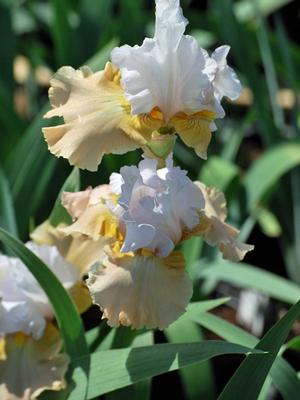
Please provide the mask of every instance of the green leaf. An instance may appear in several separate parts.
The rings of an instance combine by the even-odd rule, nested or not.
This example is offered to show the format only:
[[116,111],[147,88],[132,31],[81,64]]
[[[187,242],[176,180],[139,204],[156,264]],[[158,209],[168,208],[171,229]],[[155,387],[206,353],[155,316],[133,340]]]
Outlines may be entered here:
[[76,46],[74,46],[75,34],[74,29],[72,29],[72,16],[74,19],[74,14],[71,12],[73,11],[69,0],[51,0],[54,17],[52,25],[52,35],[54,44],[54,48],[56,59],[56,64],[60,66],[68,64],[74,65],[76,62],[76,51],[78,56],[80,56],[81,52],[78,52]]
[[[43,121],[42,117],[49,107],[47,104],[35,118],[23,134],[18,143],[9,155],[4,165],[12,188],[12,193],[15,203],[16,212],[18,219],[21,237],[26,235],[30,217],[34,214],[44,195],[46,189],[57,165],[57,159],[50,155],[49,153],[41,131],[42,127],[51,123],[51,121]],[[25,200],[27,202],[25,208],[24,205]]]
[[219,400],[231,400],[240,398],[241,393],[243,393],[243,399],[248,400],[256,400],[258,397],[264,383],[281,347],[285,341],[291,327],[300,314],[300,301],[293,306],[292,306],[288,313],[268,331],[266,335],[259,342],[255,348],[269,352],[264,357],[260,357],[254,354],[250,355],[246,360],[244,360],[224,389],[219,397]]
[[203,278],[212,278],[218,281],[228,282],[229,283],[241,287],[253,288],[275,299],[293,304],[297,302],[300,298],[300,286],[286,279],[256,267],[243,263],[238,264],[224,261],[218,261],[211,263],[207,263],[206,267],[202,261],[199,267],[199,273],[198,277]]
[[[113,16],[112,14],[113,10],[113,0],[80,0],[79,3],[78,15],[80,19],[80,24],[78,30],[79,36],[83,45],[80,52],[82,58],[86,59],[92,55],[99,48],[99,44],[108,43],[109,36],[105,34],[107,30],[106,28],[110,27]],[[84,45],[88,42],[88,46]]]
[[15,55],[16,47],[16,41],[15,37],[13,33],[12,24],[11,11],[11,7],[0,4],[0,34],[2,38],[6,38],[2,42],[1,49],[5,55],[5,57],[1,57],[0,62],[0,66],[1,74],[0,79],[1,85],[5,87],[5,90],[8,95],[12,96],[13,91],[14,87],[13,70],[13,59]]
[[267,23],[261,16],[260,11],[258,7],[258,1],[256,0],[253,3],[253,7],[256,13],[258,21],[258,25],[257,34],[260,51],[261,58],[264,66],[265,73],[269,94],[270,103],[272,108],[274,122],[282,134],[285,127],[284,113],[282,109],[279,105],[277,101],[277,94],[279,91],[279,86],[276,74],[275,66],[273,57],[268,37],[268,27]]
[[66,191],[69,192],[75,192],[80,190],[80,172],[78,168],[74,167],[71,173],[66,180],[61,189],[58,195],[52,211],[49,217],[49,221],[51,225],[56,226],[60,223],[64,222],[67,224],[71,223],[71,217],[61,203],[61,199],[62,193]]
[[287,172],[297,166],[300,162],[300,143],[296,141],[293,142],[283,143],[268,151],[255,162],[246,175],[244,182],[247,194],[248,204],[248,208],[250,211],[254,209],[259,202],[263,200],[264,197],[276,182]]
[[[199,314],[193,314],[189,315],[192,319],[192,320],[226,340],[232,342],[242,345],[253,347],[258,343],[258,339],[236,326],[214,315],[207,313],[203,313]],[[277,356],[270,372],[270,376],[274,384],[286,400],[294,400],[298,399],[300,388],[300,380],[298,379],[296,371],[282,358]]]
[[97,71],[103,69],[107,61],[109,60],[111,51],[114,47],[118,46],[119,42],[119,40],[115,38],[113,38],[109,43],[102,48],[89,59],[85,64],[90,67],[93,71]]
[[285,400],[298,400],[300,391],[300,381],[295,370],[291,367],[289,363],[282,358],[281,357],[277,357],[271,369],[270,373],[273,383],[277,388]]
[[64,288],[58,279],[43,261],[42,261],[22,243],[0,227],[0,240],[25,264],[41,286],[45,292],[51,303],[64,340],[66,350],[72,359],[78,358],[87,354],[87,348],[82,321],[73,302],[68,293]]
[[196,260],[200,258],[201,254],[201,251],[203,247],[203,238],[199,236],[194,236],[188,240],[184,241],[181,248],[183,252],[184,256],[186,262],[187,270],[192,280],[194,280],[194,271],[192,267]]
[[0,226],[5,229],[12,234],[18,237],[18,232],[15,214],[13,203],[13,201],[8,182],[1,167],[0,168]]
[[[151,377],[189,365],[204,361],[219,355],[230,354],[246,354],[252,352],[250,348],[220,341],[204,341],[200,343],[170,344],[162,344],[144,347],[102,351],[92,354],[90,359],[87,357],[83,357],[77,361],[78,368],[74,364],[75,369],[73,377],[76,379],[78,372],[90,362],[90,375],[87,399],[92,399],[102,394],[142,381]],[[68,400],[81,400],[81,398],[72,393]],[[260,355],[264,357],[265,353]]]
[[[185,398],[192,400],[198,398],[202,398],[206,400],[212,400],[216,398],[216,392],[213,372],[211,363],[208,359],[207,361],[197,364],[185,367],[180,369],[179,372],[182,382],[185,394]],[[181,317],[168,328],[164,331],[169,342],[174,343],[197,342],[199,343],[204,339],[200,328],[196,323],[186,317]]]
[[262,231],[266,236],[273,237],[278,237],[281,235],[282,231],[281,226],[276,216],[269,210],[265,208],[259,207],[254,213],[256,219],[259,224]]
[[245,77],[247,82],[253,93],[253,108],[255,111],[258,127],[265,145],[273,145],[275,141],[279,138],[278,132],[270,115],[270,110],[268,102],[266,98],[267,91],[265,77],[261,74],[257,65],[257,43],[254,35],[250,35],[246,26],[238,22],[233,11],[233,7],[235,3],[231,0],[223,1],[216,0],[209,2],[211,15],[215,17],[216,27],[220,32],[220,35],[223,41],[231,46],[234,59],[238,67]]
[[[90,330],[85,334],[86,340],[90,350],[90,353],[95,352],[99,350],[107,350],[107,349],[111,348],[111,344],[113,340],[114,332],[114,330],[107,325],[103,320],[101,324]],[[109,341],[109,345],[102,349],[102,345],[106,340],[110,335],[112,337]]]
[[[111,392],[106,395],[106,400],[128,400],[126,399],[135,400],[139,400],[141,399],[146,400],[150,400],[151,384],[151,379],[147,379],[142,381],[118,390]],[[132,348],[145,346],[149,345],[153,345],[154,339],[153,335],[153,331],[148,331],[143,333],[138,334],[134,339],[131,345]]]
[[[257,15],[253,6],[253,1],[249,0],[241,0],[235,4],[234,9],[236,16],[241,22],[245,22],[255,18]],[[258,0],[257,3],[260,12],[263,16],[267,16],[272,13],[279,9],[285,5],[291,2],[293,0]]]
[[[230,300],[229,296],[217,299],[194,302],[190,303],[187,308],[187,312],[191,315],[194,313],[202,313],[218,307],[224,304]],[[185,318],[185,313],[184,315],[180,318]]]
[[235,179],[239,176],[239,168],[230,162],[216,156],[212,156],[205,164],[201,170],[199,178],[205,185],[217,187],[220,191],[225,191],[228,187],[233,181]]

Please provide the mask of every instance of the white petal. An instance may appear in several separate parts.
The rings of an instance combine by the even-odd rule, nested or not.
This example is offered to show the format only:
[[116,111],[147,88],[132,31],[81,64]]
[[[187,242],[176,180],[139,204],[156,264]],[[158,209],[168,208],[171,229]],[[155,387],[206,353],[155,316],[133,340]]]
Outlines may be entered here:
[[216,96],[220,101],[224,95],[232,100],[236,99],[240,96],[242,89],[241,84],[236,74],[232,68],[228,66],[226,58],[230,49],[230,46],[221,46],[213,52],[212,57],[216,62],[218,66],[216,74],[213,83],[216,92]]
[[158,107],[163,112],[166,122],[179,111],[190,113],[201,110],[206,103],[206,99],[209,93],[213,94],[213,87],[205,71],[207,59],[205,54],[193,37],[183,35],[187,21],[183,16],[178,0],[157,0],[155,38],[151,39],[146,38],[141,46],[131,47],[127,45],[113,50],[112,55],[112,62],[120,68],[125,95],[132,107],[132,114],[149,113],[154,107]]
[[126,223],[126,238],[121,250],[123,252],[128,252],[135,251],[141,248],[148,248],[153,240],[155,233],[155,229],[153,226],[146,224],[141,224],[137,225],[130,221]]
[[99,305],[103,312],[103,318],[107,318],[109,326],[114,326],[125,325],[137,329],[144,327],[164,329],[184,312],[192,294],[192,284],[184,269],[173,267],[168,265],[167,260],[150,257],[137,256],[133,257],[125,257],[112,261],[107,261],[103,266],[90,272],[88,282],[88,286],[91,292],[94,302]]
[[79,275],[77,270],[61,256],[56,247],[52,246],[42,245],[38,245],[33,242],[27,242],[26,246],[40,258],[44,261],[61,282],[65,288],[70,288],[76,282],[79,280]]
[[118,195],[121,194],[122,191],[121,188],[124,183],[124,181],[122,175],[117,173],[112,173],[110,176],[110,184],[112,192]]
[[139,164],[139,168],[132,169],[127,167],[121,168],[121,174],[124,182],[121,187],[122,192],[117,203],[123,208],[123,213],[120,208],[111,208],[112,212],[126,225],[125,242],[122,252],[135,251],[142,248],[151,249],[157,256],[166,257],[180,241],[185,228],[192,229],[199,223],[198,211],[204,208],[205,204],[202,192],[187,176],[186,171],[174,166],[170,158],[166,167],[156,171],[157,161],[146,158]]
[[26,301],[0,301],[0,334],[8,334],[18,332],[23,332],[28,335],[32,335],[35,340],[39,339],[42,337],[46,324],[46,320],[39,311],[38,307],[36,306],[34,302],[26,300]]
[[119,203],[122,204],[127,204],[131,195],[133,187],[139,177],[139,171],[137,167],[135,166],[125,166],[121,168],[120,172],[122,179],[123,182],[121,186],[121,194],[119,198]]
[[[0,320],[1,322],[0,331],[5,332],[14,332],[21,331],[39,338],[43,334],[43,330],[45,326],[45,319],[53,318],[53,310],[45,293],[37,281],[28,269],[19,259],[2,256],[0,259],[0,295],[2,302],[0,309]],[[71,288],[80,278],[78,270],[65,261],[54,246],[38,245],[32,242],[28,242],[26,246],[45,262],[52,271],[60,280],[66,289]]]

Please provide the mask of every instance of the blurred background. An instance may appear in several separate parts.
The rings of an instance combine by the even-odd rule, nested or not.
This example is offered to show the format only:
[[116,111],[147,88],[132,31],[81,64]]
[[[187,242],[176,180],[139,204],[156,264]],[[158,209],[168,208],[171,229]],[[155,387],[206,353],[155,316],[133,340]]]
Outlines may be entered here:
[[[299,108],[300,67],[300,2],[287,0],[220,0],[198,1],[181,0],[184,13],[190,22],[186,31],[195,37],[201,46],[210,51],[222,44],[231,45],[229,61],[239,74],[244,87],[241,97],[235,103],[225,102],[226,118],[217,121],[218,131],[214,133],[207,161],[201,160],[177,139],[175,151],[176,162],[188,171],[190,178],[198,178],[208,185],[215,186],[225,192],[228,202],[229,222],[241,229],[241,239],[255,245],[255,250],[247,256],[243,264],[224,263],[215,250],[203,244],[198,237],[183,245],[189,272],[195,283],[194,300],[209,299],[227,296],[232,298],[227,304],[204,316],[198,325],[153,333],[151,341],[188,341],[224,337],[219,333],[226,328],[220,318],[258,337],[271,327],[300,296],[300,131]],[[49,216],[60,189],[72,169],[65,160],[57,159],[48,152],[40,128],[55,122],[41,118],[49,107],[47,93],[50,77],[60,66],[70,65],[76,68],[86,64],[95,71],[103,68],[113,47],[123,44],[140,44],[145,36],[152,36],[154,27],[154,1],[138,0],[0,0],[0,28],[1,46],[0,69],[0,225],[26,242],[29,232]],[[230,377],[240,361],[238,355],[188,368],[153,379],[152,398],[157,398],[172,385],[175,399],[214,398]],[[81,187],[106,183],[111,173],[117,171],[125,164],[136,164],[141,157],[138,151],[122,156],[106,155],[97,173],[81,172]],[[285,354],[290,363],[299,369],[300,323],[294,325]],[[122,328],[103,347],[126,347],[135,339],[135,333]],[[85,316],[85,326],[89,329],[99,324],[99,313],[92,309]],[[106,396],[113,398],[139,396],[137,387]],[[281,398],[275,389],[268,386],[268,399]]]

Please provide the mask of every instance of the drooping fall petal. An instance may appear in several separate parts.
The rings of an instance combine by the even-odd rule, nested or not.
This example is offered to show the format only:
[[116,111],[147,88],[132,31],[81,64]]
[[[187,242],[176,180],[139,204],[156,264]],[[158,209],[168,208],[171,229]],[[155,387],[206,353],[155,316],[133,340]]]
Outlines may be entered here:
[[52,325],[48,324],[45,330],[43,337],[38,340],[34,340],[31,336],[27,336],[21,333],[6,335],[5,338],[0,339],[0,347],[2,346],[4,350],[0,359],[0,396],[1,400],[36,400],[40,394],[46,390],[51,390],[58,391],[66,387],[64,377],[67,370],[69,360],[66,354],[60,353],[62,346],[62,341],[56,328]]
[[103,318],[107,319],[110,326],[117,326],[121,325],[130,326],[135,329],[139,329],[143,327],[164,329],[182,314],[183,314],[192,294],[192,284],[184,268],[184,259],[180,253],[174,252],[168,258],[162,259],[152,256],[134,255],[128,255],[118,258],[108,258],[100,265],[94,268],[90,273],[87,283],[91,293],[94,303],[98,304],[103,312]]

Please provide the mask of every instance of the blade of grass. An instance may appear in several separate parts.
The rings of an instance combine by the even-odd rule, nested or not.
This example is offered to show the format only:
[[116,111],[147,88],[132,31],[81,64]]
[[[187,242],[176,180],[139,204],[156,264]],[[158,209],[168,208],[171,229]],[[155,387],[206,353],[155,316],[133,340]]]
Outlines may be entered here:
[[285,28],[279,15],[275,15],[276,38],[279,49],[284,67],[287,72],[287,79],[288,85],[292,90],[294,94],[294,98],[295,100],[293,108],[293,125],[296,135],[300,137],[300,130],[297,119],[299,111],[299,105],[298,88],[296,76],[296,69],[294,65],[292,57],[289,50],[289,46],[290,44],[286,33]]
[[114,47],[118,46],[119,42],[119,40],[115,38],[114,38],[102,48],[87,61],[86,64],[88,66],[94,71],[100,70],[103,69],[107,61],[109,60],[111,51]]
[[0,226],[15,236],[18,236],[18,232],[15,213],[14,208],[13,201],[9,185],[5,175],[1,167],[0,168]]
[[274,184],[287,172],[292,169],[300,163],[300,143],[296,141],[281,144],[268,151],[255,162],[246,175],[244,180],[244,184],[247,192],[248,208],[249,211],[253,210],[259,202],[262,202],[267,193],[268,193]]
[[[253,347],[258,344],[258,339],[240,328],[210,313],[206,313],[196,314],[187,314],[192,320],[226,340],[232,342],[251,347]],[[281,357],[277,356],[270,372],[270,376],[273,382],[285,400],[297,400],[300,390],[300,380],[298,379],[296,371],[288,364],[288,362]]]
[[277,95],[279,91],[279,85],[277,80],[273,57],[272,53],[268,39],[268,28],[267,23],[261,16],[257,0],[255,0],[253,5],[256,15],[258,22],[257,34],[261,57],[264,67],[265,73],[268,89],[269,94],[270,102],[272,109],[274,121],[278,129],[283,133],[285,128],[284,114],[282,108],[278,104],[277,99]]
[[1,84],[5,89],[5,91],[10,101],[12,102],[12,97],[14,85],[13,72],[13,60],[15,55],[16,47],[16,39],[13,32],[12,26],[11,9],[11,5],[0,4],[0,36],[6,39],[2,41],[1,49],[5,55],[5,57],[1,57],[0,62],[1,77],[0,78]]
[[259,357],[255,354],[251,355],[245,359],[227,384],[219,397],[219,400],[229,400],[239,399],[242,392],[244,400],[256,400],[269,373],[281,347],[286,339],[292,325],[299,316],[300,314],[300,301],[293,306],[292,306],[287,314],[271,328],[255,347],[257,349],[263,350],[269,352],[263,357]]
[[71,217],[61,203],[61,197],[64,192],[75,192],[80,190],[80,172],[78,168],[74,167],[72,171],[66,180],[61,189],[58,195],[52,211],[49,217],[49,221],[51,225],[56,226],[60,223],[64,222],[68,224],[71,223]]
[[70,64],[74,66],[76,65],[76,56],[75,52],[80,55],[80,52],[77,51],[77,47],[73,45],[75,41],[76,43],[75,33],[72,29],[70,15],[73,11],[69,0],[51,0],[51,3],[54,17],[52,25],[52,34],[54,45],[54,50],[56,58],[56,66],[58,67],[63,65]]
[[254,38],[250,35],[245,26],[238,22],[233,12],[233,4],[232,0],[224,1],[213,0],[210,4],[210,10],[216,21],[216,29],[220,30],[224,42],[231,45],[234,58],[240,70],[246,77],[248,83],[253,93],[253,105],[257,117],[257,121],[264,143],[271,146],[278,140],[278,133],[270,115],[268,102],[266,98],[267,91],[264,77],[262,77],[256,64],[257,45],[253,40]]
[[[240,22],[245,22],[256,18],[257,14],[253,8],[253,2],[250,0],[241,0],[234,5],[234,11],[237,17]],[[293,0],[259,0],[257,3],[259,11],[262,16],[267,16],[272,13],[284,6]]]
[[[91,355],[90,374],[88,393],[87,400],[92,399],[102,394],[142,381],[151,377],[189,365],[205,361],[215,356],[229,354],[247,354],[253,351],[252,349],[234,344],[218,341],[204,341],[199,343],[169,344],[161,344],[152,346],[104,351],[98,352]],[[84,368],[87,358],[83,357],[77,361],[80,368]],[[78,396],[74,396],[72,392],[68,400],[82,400]],[[74,370],[74,379],[77,375],[77,369]],[[259,351],[262,357],[266,356],[263,352]]]
[[208,278],[212,278],[218,281],[226,282],[241,287],[248,287],[253,288],[275,299],[292,304],[296,303],[300,298],[300,286],[286,279],[271,273],[248,264],[242,263],[237,264],[232,262],[220,261],[205,264],[205,263],[201,261],[199,272],[199,277],[204,279]]
[[82,46],[81,57],[83,60],[92,56],[99,47],[99,43],[105,43],[108,41],[105,33],[107,26],[111,24],[113,7],[113,0],[81,0],[79,3],[78,14],[81,20],[78,29],[78,33],[83,43],[88,43],[88,46]]
[[[150,400],[151,386],[151,379],[147,379],[139,382],[132,385],[112,392],[107,394],[106,397],[107,400],[124,400],[128,399],[133,400],[139,400],[141,399],[146,400]],[[154,340],[153,335],[153,331],[150,331],[138,334],[133,340],[131,346],[133,348],[146,346],[153,345]]]
[[[186,367],[179,370],[180,375],[184,389],[186,400],[192,400],[198,398],[202,398],[208,400],[212,400],[216,398],[216,393],[214,377],[211,363],[209,360],[202,363]],[[200,343],[203,339],[203,335],[199,327],[194,322],[187,318],[181,318],[164,331],[169,342],[173,343],[196,342]]]

